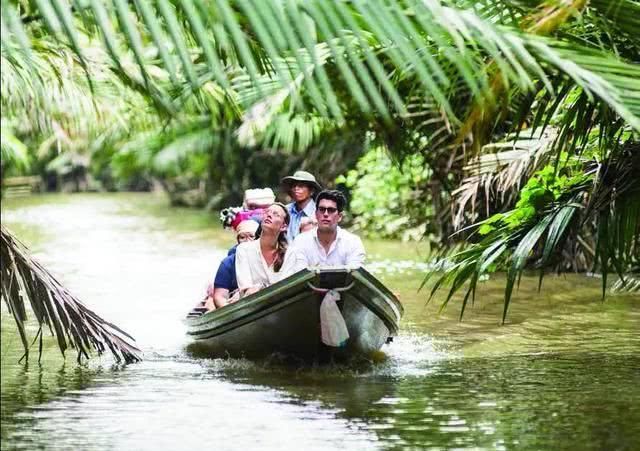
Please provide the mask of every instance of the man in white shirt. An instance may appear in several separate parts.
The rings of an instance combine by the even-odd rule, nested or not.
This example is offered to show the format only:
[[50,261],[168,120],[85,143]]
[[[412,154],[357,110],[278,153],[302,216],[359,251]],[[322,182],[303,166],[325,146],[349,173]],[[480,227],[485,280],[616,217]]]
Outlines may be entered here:
[[318,224],[317,228],[301,234],[296,237],[289,250],[291,254],[289,262],[293,267],[291,272],[296,272],[304,268],[319,266],[342,266],[359,267],[363,265],[366,255],[361,239],[357,236],[343,229],[338,226],[343,217],[342,213],[346,204],[346,199],[340,191],[332,190],[325,190],[320,192],[316,198],[316,217]]

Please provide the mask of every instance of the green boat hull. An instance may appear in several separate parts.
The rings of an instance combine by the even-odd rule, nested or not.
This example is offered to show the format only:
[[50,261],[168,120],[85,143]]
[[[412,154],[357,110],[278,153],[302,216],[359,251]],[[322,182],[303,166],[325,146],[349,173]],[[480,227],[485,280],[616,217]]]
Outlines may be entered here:
[[[261,291],[223,308],[198,316],[189,316],[186,320],[187,332],[195,341],[188,347],[192,353],[214,357],[264,357],[276,353],[308,360],[315,360],[327,357],[346,357],[371,354],[397,334],[403,308],[397,298],[373,276],[362,268],[354,269],[339,268],[335,269],[303,270]],[[348,339],[341,347],[325,346],[321,340],[320,307],[326,289],[338,289],[342,297],[338,304],[350,335]]]

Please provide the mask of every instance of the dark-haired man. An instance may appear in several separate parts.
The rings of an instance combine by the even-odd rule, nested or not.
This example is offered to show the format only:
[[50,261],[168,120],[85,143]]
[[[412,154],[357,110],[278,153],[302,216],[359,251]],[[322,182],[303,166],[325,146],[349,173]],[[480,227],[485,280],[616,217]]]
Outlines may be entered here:
[[343,211],[346,205],[346,199],[340,191],[334,190],[323,190],[316,196],[316,218],[318,223],[317,228],[299,235],[294,241],[290,249],[294,271],[298,271],[304,268],[316,266],[340,266],[359,267],[363,265],[366,255],[361,239],[357,236],[339,227],[339,224],[343,217]]

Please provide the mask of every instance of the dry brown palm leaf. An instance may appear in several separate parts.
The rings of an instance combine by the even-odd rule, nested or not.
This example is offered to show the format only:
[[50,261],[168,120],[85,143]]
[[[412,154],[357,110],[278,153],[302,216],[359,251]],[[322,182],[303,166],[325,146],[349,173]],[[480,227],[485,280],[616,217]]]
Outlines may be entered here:
[[[452,205],[455,211],[454,216],[454,226],[457,231],[463,226],[468,219],[475,221],[479,198],[484,200],[484,215],[489,217],[492,200],[498,201],[501,205],[507,203],[516,196],[521,182],[546,160],[543,157],[550,149],[557,136],[557,130],[549,128],[541,134],[533,130],[529,133],[522,133],[516,140],[507,139],[499,143],[493,143],[483,146],[483,154],[470,161],[463,169],[466,175],[459,187],[452,193],[455,201]],[[465,218],[465,212],[471,211],[471,218]]]
[[[461,144],[471,135],[475,136],[471,148],[480,151],[486,139],[490,137],[489,128],[505,99],[505,94],[508,88],[500,68],[496,60],[492,59],[486,65],[485,72],[491,76],[489,101],[482,99],[477,99],[460,129],[457,140]],[[572,18],[578,17],[587,4],[587,0],[549,0],[542,2],[535,13],[523,19],[521,27],[529,33],[539,35],[548,35],[555,31]]]
[[1,262],[1,296],[15,320],[25,351],[24,358],[28,359],[30,347],[26,331],[27,313],[24,302],[28,300],[40,327],[34,338],[34,343],[39,338],[39,359],[42,354],[43,327],[46,325],[54,336],[63,355],[69,347],[77,350],[77,358],[79,362],[84,358],[88,358],[92,349],[101,355],[108,347],[117,362],[131,363],[141,360],[141,352],[134,344],[134,339],[116,326],[106,321],[85,306],[74,296],[50,273],[38,262],[30,256],[26,247],[12,235],[10,231],[2,225],[0,254]]

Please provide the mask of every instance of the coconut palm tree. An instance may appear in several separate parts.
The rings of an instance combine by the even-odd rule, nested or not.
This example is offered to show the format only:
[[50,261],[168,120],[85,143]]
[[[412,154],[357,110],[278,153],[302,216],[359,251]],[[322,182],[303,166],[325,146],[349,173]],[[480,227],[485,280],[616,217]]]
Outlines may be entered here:
[[[469,283],[462,310],[481,274],[495,267],[510,268],[505,296],[505,315],[517,275],[534,259],[544,268],[562,257],[569,232],[592,227],[597,241],[592,259],[605,274],[613,269],[621,276],[637,264],[639,225],[635,179],[612,186],[604,182],[636,168],[640,127],[640,2],[633,0],[335,0],[286,0],[136,1],[34,2],[4,0],[2,53],[27,72],[38,39],[45,39],[71,51],[82,65],[89,87],[96,83],[83,42],[99,37],[111,63],[109,69],[134,90],[143,93],[161,116],[178,120],[186,113],[193,117],[205,111],[212,130],[231,130],[240,144],[255,145],[278,137],[277,143],[310,142],[330,130],[356,130],[386,145],[397,158],[420,152],[431,169],[435,212],[456,201],[453,194],[465,179],[465,165],[496,149],[491,144],[511,136],[516,141],[524,130],[539,136],[551,125],[556,136],[546,147],[552,169],[528,166],[525,194],[493,207],[480,227],[482,234],[470,248],[450,258],[454,265],[436,282],[435,289],[451,282],[450,296]],[[452,221],[443,221],[443,237],[454,231]],[[463,222],[479,218],[462,211]],[[503,216],[493,217],[497,206]]]

